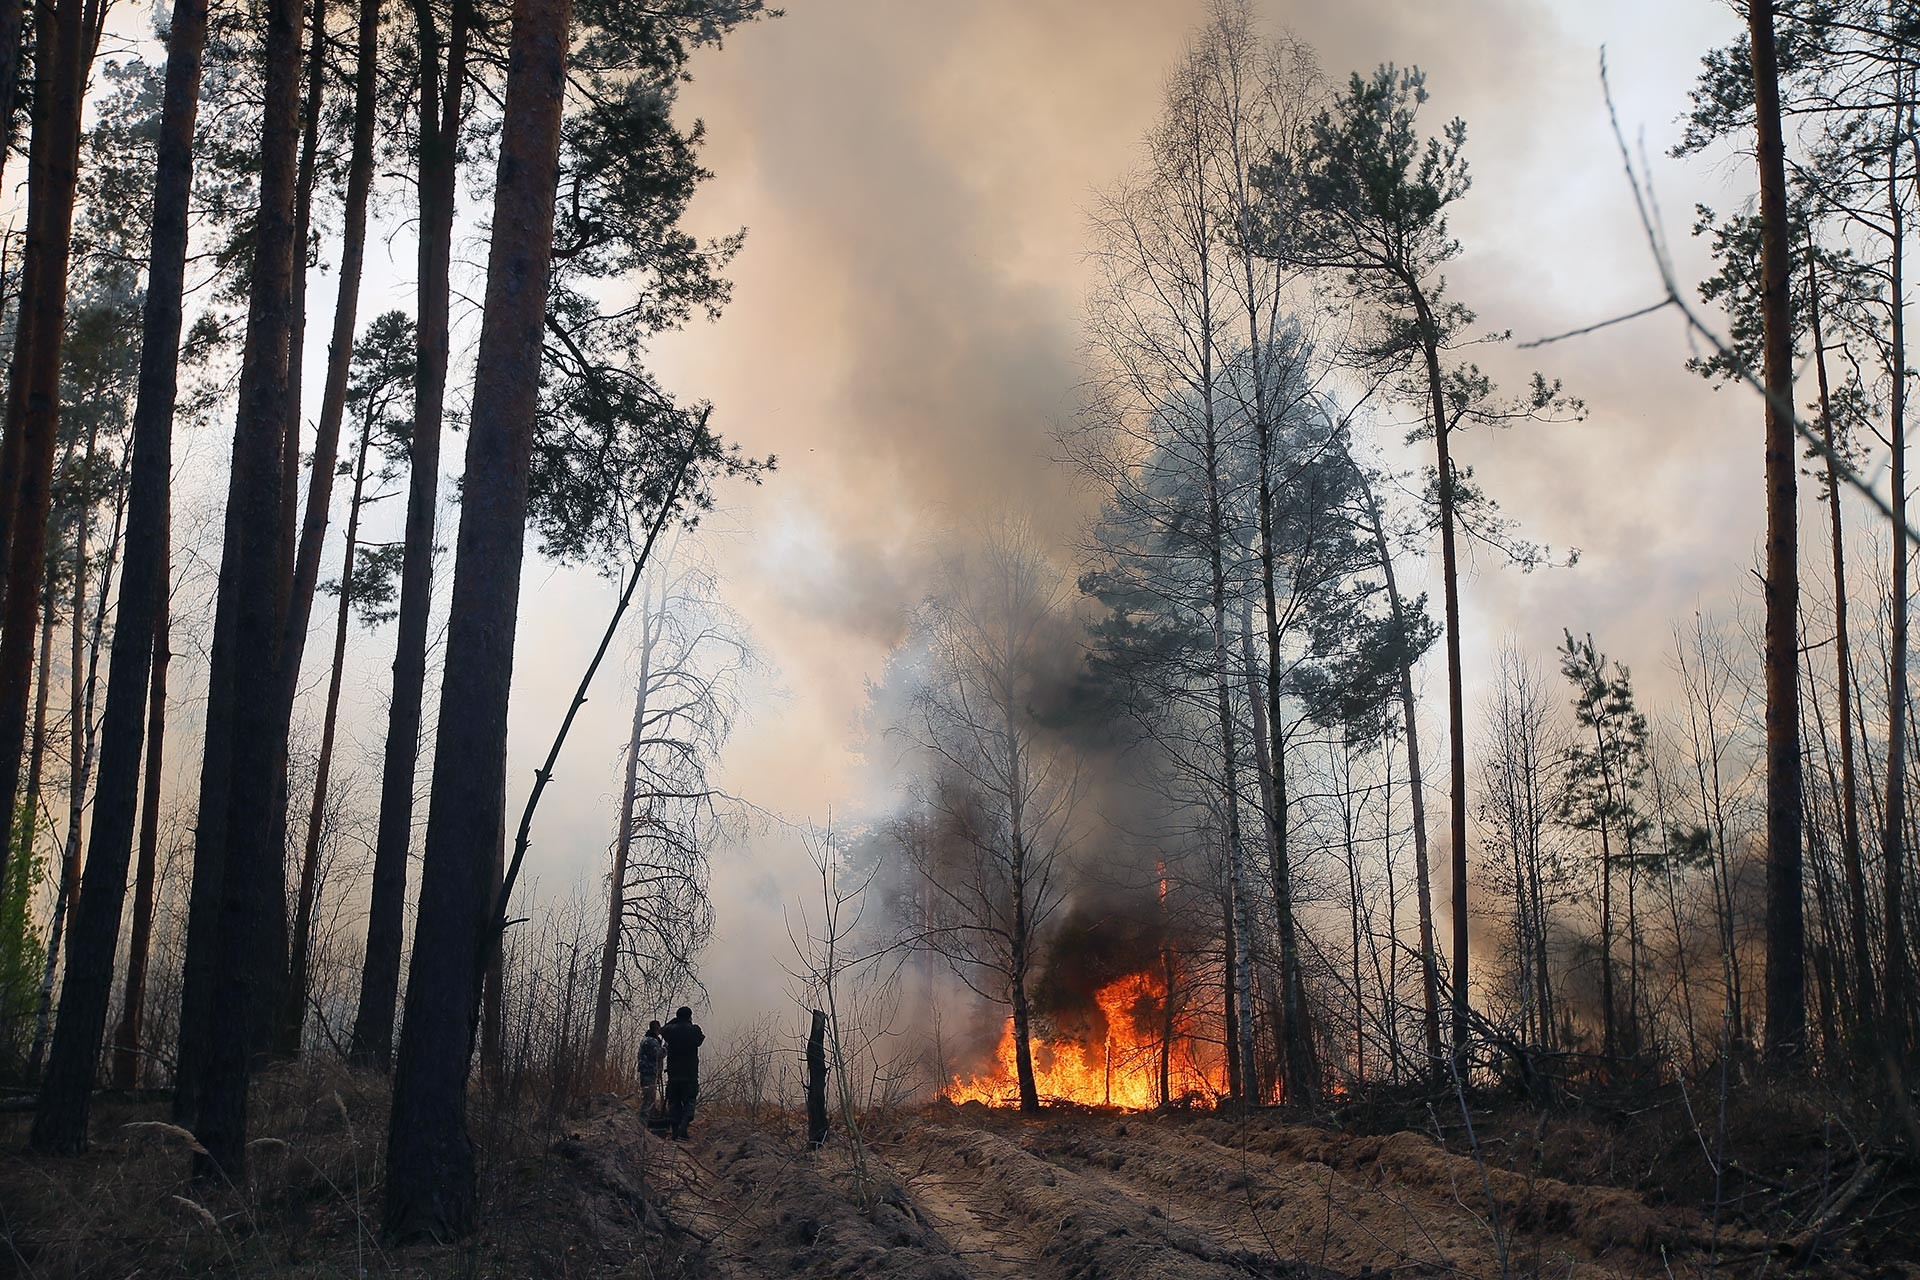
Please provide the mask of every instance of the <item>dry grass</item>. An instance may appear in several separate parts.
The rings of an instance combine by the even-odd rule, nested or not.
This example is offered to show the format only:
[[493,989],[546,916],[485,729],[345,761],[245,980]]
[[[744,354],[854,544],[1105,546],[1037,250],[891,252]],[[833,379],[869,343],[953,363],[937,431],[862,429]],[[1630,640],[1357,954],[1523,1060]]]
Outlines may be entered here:
[[57,1280],[131,1275],[500,1277],[637,1274],[681,1270],[620,1152],[639,1149],[638,1125],[623,1108],[600,1107],[594,1144],[599,1176],[586,1169],[565,1123],[536,1106],[495,1110],[477,1099],[472,1126],[480,1157],[481,1231],[459,1246],[388,1249],[379,1237],[380,1176],[389,1101],[385,1081],[353,1073],[331,1060],[312,1059],[264,1072],[254,1089],[250,1181],[242,1187],[196,1183],[189,1177],[193,1135],[166,1122],[166,1103],[101,1103],[95,1110],[92,1148],[78,1159],[45,1159],[24,1151],[28,1117],[7,1116],[0,1133],[0,1272]]

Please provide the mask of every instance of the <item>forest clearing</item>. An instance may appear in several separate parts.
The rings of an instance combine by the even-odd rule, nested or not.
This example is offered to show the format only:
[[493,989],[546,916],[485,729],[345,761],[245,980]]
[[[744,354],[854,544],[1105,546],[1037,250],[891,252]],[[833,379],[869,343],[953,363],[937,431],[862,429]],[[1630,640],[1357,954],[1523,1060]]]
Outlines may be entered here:
[[1913,699],[1912,247],[1920,236],[1920,7],[1911,0],[794,0],[0,0],[0,1273],[34,1277],[229,1276],[1569,1277],[1920,1276],[1920,710]]

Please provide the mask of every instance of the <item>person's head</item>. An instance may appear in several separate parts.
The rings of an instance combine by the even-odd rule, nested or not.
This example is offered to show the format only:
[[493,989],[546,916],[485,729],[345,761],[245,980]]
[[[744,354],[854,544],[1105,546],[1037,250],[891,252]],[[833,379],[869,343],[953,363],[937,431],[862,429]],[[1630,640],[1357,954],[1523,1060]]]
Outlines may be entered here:
[[692,1012],[689,1007],[682,1006],[676,1011],[675,1020],[682,1022],[691,1022]]
[[646,1034],[650,1036],[657,1035],[661,1029],[661,1024],[659,1020],[650,1020]]

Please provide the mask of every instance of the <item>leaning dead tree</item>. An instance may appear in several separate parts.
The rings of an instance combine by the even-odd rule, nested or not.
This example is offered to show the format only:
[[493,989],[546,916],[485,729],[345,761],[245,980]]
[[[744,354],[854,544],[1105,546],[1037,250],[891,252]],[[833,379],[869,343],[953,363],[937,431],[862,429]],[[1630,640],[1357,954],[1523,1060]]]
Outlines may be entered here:
[[745,815],[742,804],[714,783],[709,772],[741,713],[742,685],[759,663],[743,623],[722,602],[712,564],[689,536],[679,535],[663,548],[643,579],[633,625],[631,662],[637,670],[620,803],[614,836],[604,941],[600,961],[589,1055],[596,1068],[606,1061],[615,1001],[630,1006],[651,996],[657,1004],[690,985],[695,957],[711,936],[714,912],[708,893],[708,853]]

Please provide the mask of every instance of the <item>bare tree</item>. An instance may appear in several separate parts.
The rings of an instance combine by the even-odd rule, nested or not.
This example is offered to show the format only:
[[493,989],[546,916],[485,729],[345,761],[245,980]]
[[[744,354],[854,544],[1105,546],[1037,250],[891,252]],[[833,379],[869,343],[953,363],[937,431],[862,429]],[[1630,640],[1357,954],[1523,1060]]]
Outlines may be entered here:
[[713,911],[707,892],[709,850],[739,816],[742,805],[713,783],[708,773],[740,714],[741,682],[757,667],[757,658],[741,621],[721,602],[711,562],[682,534],[649,566],[637,612],[632,657],[638,668],[609,885],[607,923],[597,982],[589,1058],[596,1070],[606,1063],[616,988],[655,993],[680,990],[691,973],[694,959],[711,934]]
[[1021,1109],[1040,1107],[1034,1076],[1029,982],[1041,933],[1062,902],[1061,859],[1074,840],[1073,817],[1082,784],[1075,756],[1040,732],[1031,698],[1035,679],[1060,650],[1066,615],[1062,584],[1025,527],[1009,521],[988,532],[977,549],[950,556],[920,620],[928,657],[913,735],[931,765],[923,799],[939,819],[941,839],[902,845],[936,896],[923,943],[947,958],[958,976],[982,996],[1010,1008]]

